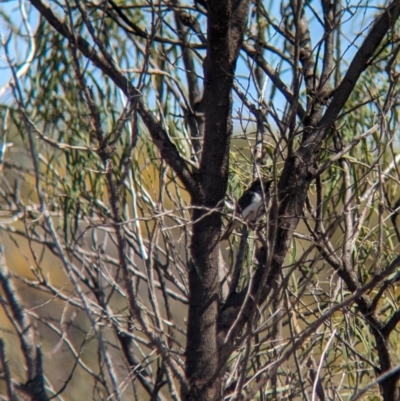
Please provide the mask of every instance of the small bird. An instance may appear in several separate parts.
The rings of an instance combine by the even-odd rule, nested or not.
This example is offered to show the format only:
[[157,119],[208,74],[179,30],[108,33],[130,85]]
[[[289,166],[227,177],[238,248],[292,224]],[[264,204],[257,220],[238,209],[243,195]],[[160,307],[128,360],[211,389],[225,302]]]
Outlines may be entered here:
[[[269,189],[272,181],[264,179],[256,179],[248,189],[242,194],[237,203],[235,209],[235,215],[248,223],[254,223],[262,217],[265,212],[265,206],[268,204],[270,197]],[[241,220],[234,217],[219,240],[222,241],[228,239],[233,230],[242,224]]]

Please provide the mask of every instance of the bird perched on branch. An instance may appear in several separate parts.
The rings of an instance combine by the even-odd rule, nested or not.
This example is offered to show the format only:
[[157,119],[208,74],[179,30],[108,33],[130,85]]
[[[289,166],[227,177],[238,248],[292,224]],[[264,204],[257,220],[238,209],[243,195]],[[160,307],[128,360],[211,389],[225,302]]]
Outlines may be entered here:
[[232,221],[228,225],[220,240],[221,241],[228,239],[233,230],[242,224],[243,220],[247,223],[256,223],[264,214],[270,198],[270,194],[269,190],[272,181],[264,179],[256,179],[252,184],[241,196],[236,204],[235,211]]

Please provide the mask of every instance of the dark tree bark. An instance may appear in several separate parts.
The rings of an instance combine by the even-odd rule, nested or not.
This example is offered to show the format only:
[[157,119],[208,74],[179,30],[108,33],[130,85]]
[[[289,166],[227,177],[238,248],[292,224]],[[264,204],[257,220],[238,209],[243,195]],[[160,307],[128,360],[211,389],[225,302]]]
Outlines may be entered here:
[[[191,246],[191,259],[189,277],[190,291],[186,361],[186,373],[189,383],[190,393],[183,396],[188,400],[219,400],[221,396],[221,376],[219,370],[219,351],[217,341],[217,321],[220,300],[218,275],[219,251],[219,240],[221,229],[221,214],[217,211],[221,209],[226,190],[229,164],[229,151],[232,128],[231,112],[232,108],[232,88],[237,57],[242,41],[248,14],[249,0],[223,2],[216,0],[207,2],[208,19],[207,32],[207,54],[204,63],[204,92],[203,99],[205,114],[205,128],[202,155],[199,170],[196,175],[200,190],[192,198],[192,204],[197,207],[193,213],[193,228]],[[210,210],[216,210],[210,214]]]

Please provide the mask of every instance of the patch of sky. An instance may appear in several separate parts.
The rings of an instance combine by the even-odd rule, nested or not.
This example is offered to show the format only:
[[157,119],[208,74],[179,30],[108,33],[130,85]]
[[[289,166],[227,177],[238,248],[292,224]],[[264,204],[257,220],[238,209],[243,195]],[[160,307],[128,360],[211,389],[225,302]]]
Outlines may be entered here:
[[[39,18],[37,11],[26,0],[4,1],[0,6],[0,31],[4,41],[13,32],[8,49],[16,70],[22,69],[31,54],[28,25],[24,23],[23,16],[26,12],[26,19],[33,32],[37,30]],[[340,40],[341,60],[336,61],[342,77],[368,31],[376,15],[388,4],[384,1],[373,0],[353,2],[347,1],[342,2],[342,19]],[[264,41],[266,45],[263,54],[266,61],[279,72],[280,79],[291,89],[293,75],[293,68],[290,62],[290,52],[284,48],[284,38],[271,27],[266,25]],[[145,47],[139,51],[130,46],[131,40],[118,40],[109,35],[109,46],[120,67],[127,75],[134,85],[138,84],[144,61]],[[324,49],[322,40],[324,36],[323,15],[319,1],[307,1],[305,8],[306,18],[309,22],[312,49],[317,63],[316,68],[321,71]],[[258,105],[261,94],[255,83],[254,76],[255,63],[242,52],[237,64],[236,82],[240,90],[245,93],[253,104]],[[252,117],[238,96],[234,94],[233,99],[234,131],[241,131],[251,123]],[[281,117],[285,111],[286,101],[281,93],[275,90],[271,81],[264,74],[265,86],[264,99],[270,99],[273,92],[272,105]],[[291,19],[290,8],[283,8],[280,1],[264,1],[264,7],[270,18],[279,25],[284,17]],[[11,97],[10,92],[3,89],[12,76],[4,55],[3,47],[0,62],[0,102],[5,103],[9,102]],[[170,8],[160,7],[162,21],[165,25],[163,33],[176,41],[174,17]],[[136,15],[138,19],[137,24],[148,33],[158,17],[149,8],[139,11]],[[156,95],[151,88],[152,82],[150,76],[146,76],[141,82],[146,93],[146,99],[150,108],[156,111],[158,106]],[[166,60],[173,66],[181,84],[186,81],[181,51],[176,51],[175,59]],[[196,65],[198,73],[202,75],[202,60],[205,55],[204,49],[196,49]],[[248,25],[254,33],[257,29],[254,9],[251,9]],[[91,79],[100,82],[104,79],[98,70],[94,69]],[[204,32],[206,28],[206,17],[198,16],[198,23]],[[62,15],[62,9],[51,1],[51,6],[58,15]],[[94,43],[83,27],[82,32],[89,42]],[[121,97],[116,95],[117,106],[122,106]],[[289,59],[284,62],[278,52],[283,53]],[[192,39],[201,46],[200,39],[193,35]],[[249,39],[248,43],[253,47],[256,41]],[[150,65],[150,69],[156,69],[158,65]],[[118,32],[125,35],[119,27]],[[186,10],[190,11],[190,4]],[[304,103],[304,98],[299,100]]]

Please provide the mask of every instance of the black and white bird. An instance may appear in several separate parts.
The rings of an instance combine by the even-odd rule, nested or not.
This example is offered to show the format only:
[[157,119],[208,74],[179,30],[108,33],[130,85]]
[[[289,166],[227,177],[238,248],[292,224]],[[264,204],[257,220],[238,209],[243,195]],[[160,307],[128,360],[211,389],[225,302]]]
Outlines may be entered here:
[[267,204],[268,205],[270,198],[270,194],[269,190],[272,181],[264,179],[256,179],[252,184],[241,196],[236,204],[234,216],[232,220],[228,225],[225,231],[221,237],[220,241],[226,240],[230,236],[234,229],[242,224],[243,220],[247,223],[255,223],[264,215]]

